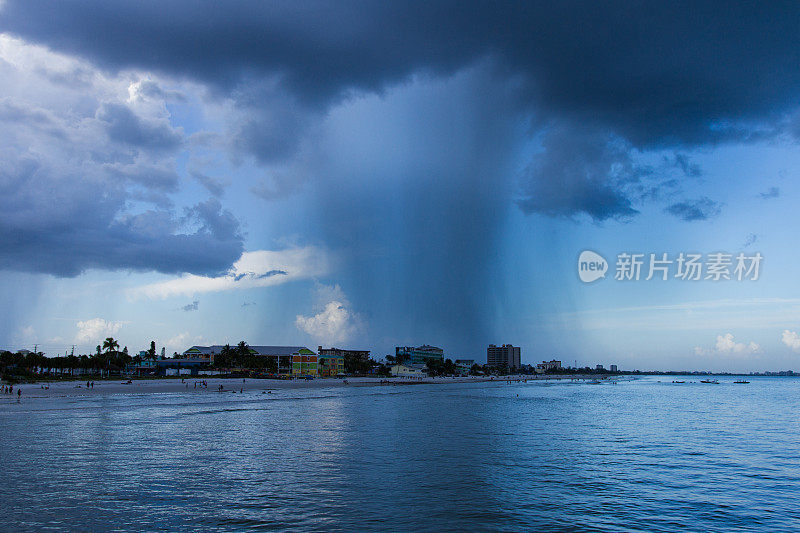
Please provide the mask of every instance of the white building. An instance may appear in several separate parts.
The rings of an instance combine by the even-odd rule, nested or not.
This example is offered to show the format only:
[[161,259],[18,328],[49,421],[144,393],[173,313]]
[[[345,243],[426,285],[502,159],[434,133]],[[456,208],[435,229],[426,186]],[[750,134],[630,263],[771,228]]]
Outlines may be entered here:
[[393,365],[390,369],[390,374],[395,377],[426,377],[427,375],[423,369],[424,367],[420,365],[408,365],[400,364],[398,365]]

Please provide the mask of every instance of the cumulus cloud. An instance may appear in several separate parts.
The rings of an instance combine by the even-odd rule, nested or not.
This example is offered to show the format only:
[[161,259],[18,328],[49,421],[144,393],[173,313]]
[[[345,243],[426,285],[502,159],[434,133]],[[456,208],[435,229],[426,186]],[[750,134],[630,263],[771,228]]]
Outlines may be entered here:
[[191,303],[185,305],[181,308],[185,311],[197,311],[199,307],[199,301],[196,300]]
[[327,274],[330,267],[330,258],[325,251],[316,247],[310,246],[302,248],[293,248],[281,250],[261,250],[250,252],[244,252],[229,271],[223,275],[211,277],[187,274],[180,277],[135,288],[128,293],[131,298],[137,298],[143,296],[150,298],[165,298],[174,296],[242,289],[248,289],[271,286],[302,279],[308,279]]
[[781,342],[794,351],[800,352],[800,335],[796,332],[788,330],[783,330],[781,338]]
[[721,356],[740,355],[754,354],[760,352],[760,346],[752,341],[748,343],[736,342],[732,333],[725,333],[727,334],[717,336],[715,344],[713,348],[709,349],[701,347],[695,347],[694,351],[696,355],[702,356],[715,355]]
[[360,315],[353,311],[341,288],[337,285],[332,286],[320,285],[316,288],[316,299],[320,301],[335,298],[321,305],[317,304],[319,312],[310,316],[296,315],[295,325],[298,329],[308,334],[317,342],[323,344],[334,344],[346,342],[350,340],[363,329],[363,320]]
[[95,318],[84,321],[80,321],[76,324],[78,331],[75,337],[75,342],[79,344],[84,344],[99,343],[106,338],[114,335],[119,331],[123,324],[121,321],[107,321],[101,318]]
[[[214,198],[185,208],[182,218],[174,209],[168,195],[180,189],[174,152],[182,143],[182,132],[171,126],[164,102],[153,102],[152,79],[147,103],[129,96],[137,75],[128,71],[107,75],[80,60],[0,34],[0,76],[5,97],[0,101],[0,228],[0,269],[49,273],[59,276],[75,276],[89,269],[116,269],[214,275],[227,271],[244,249],[237,219]],[[78,72],[84,81],[76,86],[51,81],[48,71],[64,76]]]

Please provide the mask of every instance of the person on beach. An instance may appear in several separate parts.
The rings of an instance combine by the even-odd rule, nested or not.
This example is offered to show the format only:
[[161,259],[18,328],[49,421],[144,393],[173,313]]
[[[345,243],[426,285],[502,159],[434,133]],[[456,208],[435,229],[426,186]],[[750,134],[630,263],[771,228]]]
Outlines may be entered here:
[[20,399],[21,395],[21,389],[18,388],[17,391],[18,400]]

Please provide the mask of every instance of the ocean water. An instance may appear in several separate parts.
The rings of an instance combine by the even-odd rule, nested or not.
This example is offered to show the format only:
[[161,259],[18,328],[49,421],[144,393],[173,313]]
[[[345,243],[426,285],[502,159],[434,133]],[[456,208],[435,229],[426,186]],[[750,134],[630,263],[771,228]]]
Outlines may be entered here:
[[666,378],[647,378],[611,385],[553,383],[420,385],[276,391],[272,394],[148,394],[0,401],[0,529],[9,531],[44,530],[138,530],[464,531],[800,531],[800,380],[792,378],[752,378],[750,385],[736,385],[724,377],[719,385],[673,384]]

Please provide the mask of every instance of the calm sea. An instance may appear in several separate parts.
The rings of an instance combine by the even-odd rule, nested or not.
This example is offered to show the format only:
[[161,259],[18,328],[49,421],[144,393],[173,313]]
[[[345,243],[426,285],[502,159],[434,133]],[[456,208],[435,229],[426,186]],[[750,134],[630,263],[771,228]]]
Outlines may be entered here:
[[276,391],[272,394],[181,394],[114,395],[75,399],[0,401],[0,530],[167,530],[444,531],[800,531],[800,380],[792,378],[751,378],[750,385],[734,385],[731,377],[716,385],[667,383],[672,379],[646,378],[610,386],[560,383],[428,385]]

